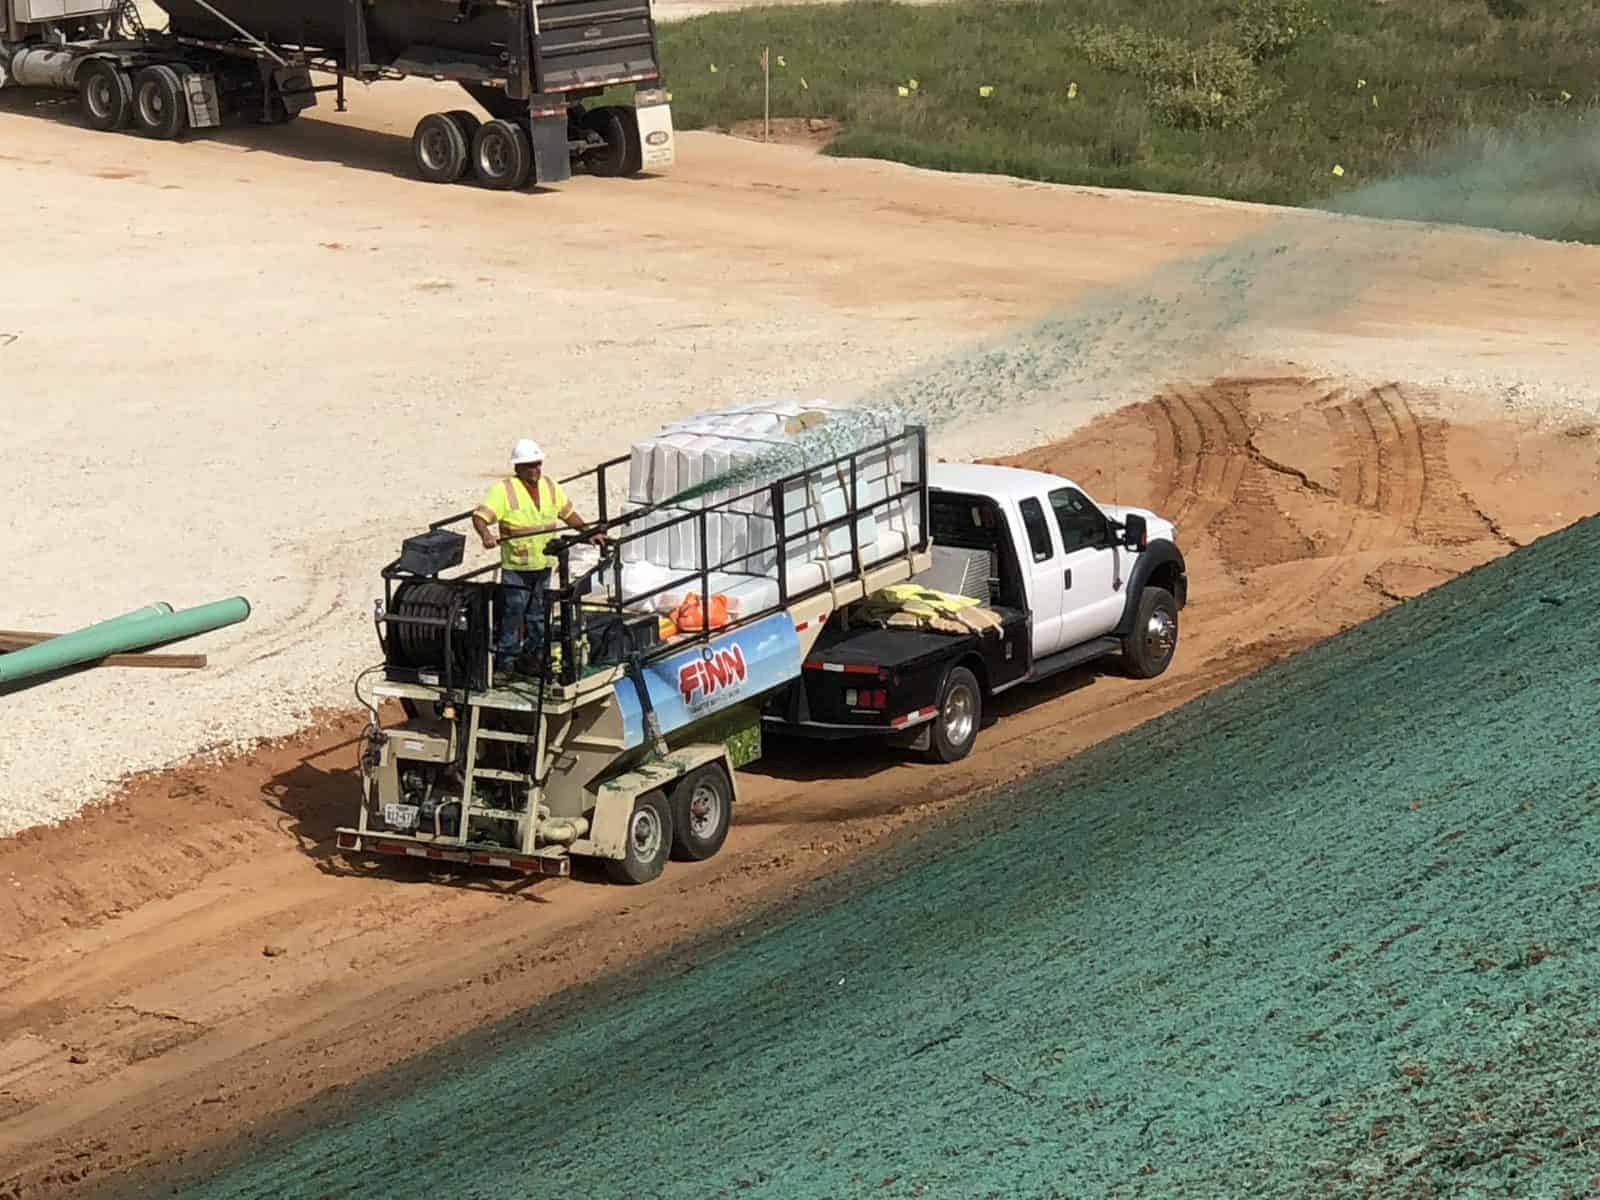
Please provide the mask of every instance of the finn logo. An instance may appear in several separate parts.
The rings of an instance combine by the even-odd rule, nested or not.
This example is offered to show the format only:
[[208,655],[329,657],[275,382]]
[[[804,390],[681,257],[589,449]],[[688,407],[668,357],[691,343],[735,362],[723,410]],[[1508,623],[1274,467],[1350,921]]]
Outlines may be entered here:
[[730,648],[707,652],[703,658],[685,665],[679,670],[678,685],[685,705],[691,708],[710,699],[722,690],[745,682],[748,676],[747,667],[742,647],[736,644]]

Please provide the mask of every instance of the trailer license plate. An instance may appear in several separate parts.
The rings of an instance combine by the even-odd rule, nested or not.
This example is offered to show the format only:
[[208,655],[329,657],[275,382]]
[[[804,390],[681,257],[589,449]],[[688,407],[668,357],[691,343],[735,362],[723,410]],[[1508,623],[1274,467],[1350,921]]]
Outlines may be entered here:
[[420,807],[414,805],[396,804],[385,804],[384,809],[384,818],[386,825],[393,829],[411,829],[416,826]]

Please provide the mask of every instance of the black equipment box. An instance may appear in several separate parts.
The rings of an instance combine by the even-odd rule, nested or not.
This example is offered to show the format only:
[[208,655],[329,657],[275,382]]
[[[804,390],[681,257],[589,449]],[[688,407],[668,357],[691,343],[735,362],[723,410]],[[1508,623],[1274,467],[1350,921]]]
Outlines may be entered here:
[[418,576],[432,576],[462,563],[464,559],[465,535],[445,529],[436,529],[404,539],[400,558],[394,564],[394,569]]
[[584,629],[589,643],[589,662],[596,665],[624,664],[632,654],[645,651],[659,643],[659,618],[654,614],[643,614],[602,612],[589,615]]

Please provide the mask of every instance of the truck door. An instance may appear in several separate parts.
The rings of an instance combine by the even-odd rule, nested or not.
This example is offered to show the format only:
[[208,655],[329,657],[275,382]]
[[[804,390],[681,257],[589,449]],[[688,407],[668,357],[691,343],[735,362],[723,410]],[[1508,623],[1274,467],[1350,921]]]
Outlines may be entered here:
[[1062,649],[1111,632],[1121,617],[1124,596],[1115,583],[1117,576],[1116,554],[1108,518],[1084,493],[1070,486],[1052,490],[1048,497],[1062,545],[1061,572],[1064,589],[1060,630]]
[[1023,531],[1017,549],[1027,589],[1033,624],[1032,639],[1034,660],[1043,657],[1063,647],[1062,628],[1064,581],[1061,557],[1058,553],[1042,503],[1037,497],[1027,497],[1018,503]]

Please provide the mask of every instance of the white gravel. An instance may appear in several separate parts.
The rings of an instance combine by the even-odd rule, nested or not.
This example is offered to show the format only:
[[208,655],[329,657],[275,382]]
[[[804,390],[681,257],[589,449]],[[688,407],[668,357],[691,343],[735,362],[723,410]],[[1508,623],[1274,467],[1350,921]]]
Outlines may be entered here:
[[[1354,235],[1355,222],[1293,217],[1287,256],[1257,237],[1223,255],[1089,294],[1049,324],[995,342],[992,302],[968,265],[952,262],[937,295],[879,294],[829,282],[849,264],[820,260],[760,262],[787,222],[812,222],[802,195],[746,216],[735,200],[705,219],[728,223],[729,254],[585,220],[548,201],[565,223],[542,238],[537,225],[495,226],[499,209],[467,192],[452,210],[419,186],[360,172],[239,153],[195,159],[198,172],[235,171],[257,207],[220,205],[204,178],[154,174],[142,212],[117,207],[95,177],[96,150],[60,131],[64,162],[86,164],[71,178],[0,162],[0,188],[37,198],[38,227],[9,252],[0,326],[0,368],[7,422],[0,467],[9,492],[0,549],[9,568],[0,626],[64,631],[159,599],[183,607],[241,593],[255,606],[249,623],[192,642],[212,660],[203,673],[109,670],[80,674],[0,697],[0,835],[68,817],[133,773],[303,729],[319,709],[350,708],[352,678],[378,658],[370,617],[380,566],[429,518],[471,507],[519,435],[538,435],[558,473],[583,468],[675,416],[760,395],[889,393],[941,422],[934,451],[960,459],[1037,445],[1169,378],[1292,359],[1298,370],[1470,390],[1474,417],[1528,405],[1594,407],[1587,385],[1596,355],[1579,306],[1541,296],[1545,272],[1600,272],[1594,252],[1503,238]],[[824,170],[891,210],[899,197],[920,205],[941,186],[927,173],[834,163]],[[996,270],[1028,252],[1034,229],[993,229]],[[1108,277],[1124,249],[1085,250],[1082,278]],[[1096,198],[1100,221],[1113,203],[1148,221],[1160,197]],[[826,219],[858,229],[875,211],[855,197]],[[106,279],[102,246],[111,242],[120,279]],[[1083,191],[1032,189],[1063,204]],[[882,258],[904,272],[901,250],[885,244]],[[1497,280],[1512,290],[1480,305]]]

